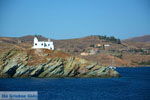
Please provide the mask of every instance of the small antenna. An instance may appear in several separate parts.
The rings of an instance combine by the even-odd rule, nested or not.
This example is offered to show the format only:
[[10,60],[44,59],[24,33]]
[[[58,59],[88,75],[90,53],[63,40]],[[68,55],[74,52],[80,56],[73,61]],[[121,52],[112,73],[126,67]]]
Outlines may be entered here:
[[50,43],[51,39],[50,34],[53,32],[50,32],[48,36],[48,40]]

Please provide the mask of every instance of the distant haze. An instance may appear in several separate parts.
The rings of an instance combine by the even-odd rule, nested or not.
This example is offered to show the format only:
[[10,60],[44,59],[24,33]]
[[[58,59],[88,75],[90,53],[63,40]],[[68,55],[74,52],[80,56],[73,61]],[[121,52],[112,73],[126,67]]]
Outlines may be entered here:
[[101,35],[114,36],[121,39],[125,39],[138,36],[146,35],[150,34],[150,0],[0,0],[0,36],[17,37],[28,35],[38,35],[38,34],[55,39],[61,39],[78,38],[91,35]]

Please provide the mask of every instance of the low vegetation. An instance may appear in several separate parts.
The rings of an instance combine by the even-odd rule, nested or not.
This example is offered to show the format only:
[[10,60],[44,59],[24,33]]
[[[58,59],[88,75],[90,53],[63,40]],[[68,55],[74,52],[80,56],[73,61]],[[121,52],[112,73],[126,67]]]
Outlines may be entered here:
[[115,43],[120,44],[121,44],[121,40],[114,37],[115,36],[109,36],[111,37],[104,35],[106,36],[98,36],[100,40],[104,40]]

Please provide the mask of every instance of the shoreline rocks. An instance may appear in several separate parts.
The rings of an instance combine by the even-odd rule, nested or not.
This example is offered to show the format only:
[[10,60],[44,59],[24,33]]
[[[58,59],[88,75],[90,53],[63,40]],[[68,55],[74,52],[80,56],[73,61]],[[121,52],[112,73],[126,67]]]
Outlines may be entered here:
[[[107,67],[99,66],[99,65],[95,63],[91,63],[83,59],[75,57],[69,56],[68,56],[64,58],[58,56],[62,53],[59,52],[59,55],[56,54],[55,51],[51,52],[44,53],[44,50],[43,53],[45,54],[40,54],[43,56],[38,56],[32,52],[32,54],[28,54],[29,51],[31,52],[32,50],[26,51],[28,50],[20,50],[12,49],[0,55],[0,63],[1,61],[0,68],[0,77],[13,77],[11,78],[20,77],[29,77],[46,78],[50,78],[69,77],[118,77],[120,76],[118,72],[114,70]],[[53,55],[53,57],[49,57],[48,55]],[[28,62],[32,62],[32,66],[31,64],[28,64]],[[33,62],[37,63],[35,64],[35,66]]]

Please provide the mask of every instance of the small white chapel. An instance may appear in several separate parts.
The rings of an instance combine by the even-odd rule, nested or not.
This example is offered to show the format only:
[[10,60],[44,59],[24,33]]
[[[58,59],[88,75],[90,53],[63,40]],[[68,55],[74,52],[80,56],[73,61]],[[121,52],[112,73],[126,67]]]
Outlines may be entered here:
[[43,48],[47,49],[54,50],[54,45],[53,43],[49,38],[47,42],[43,41],[39,41],[36,36],[35,38],[34,36],[34,43],[32,48]]

